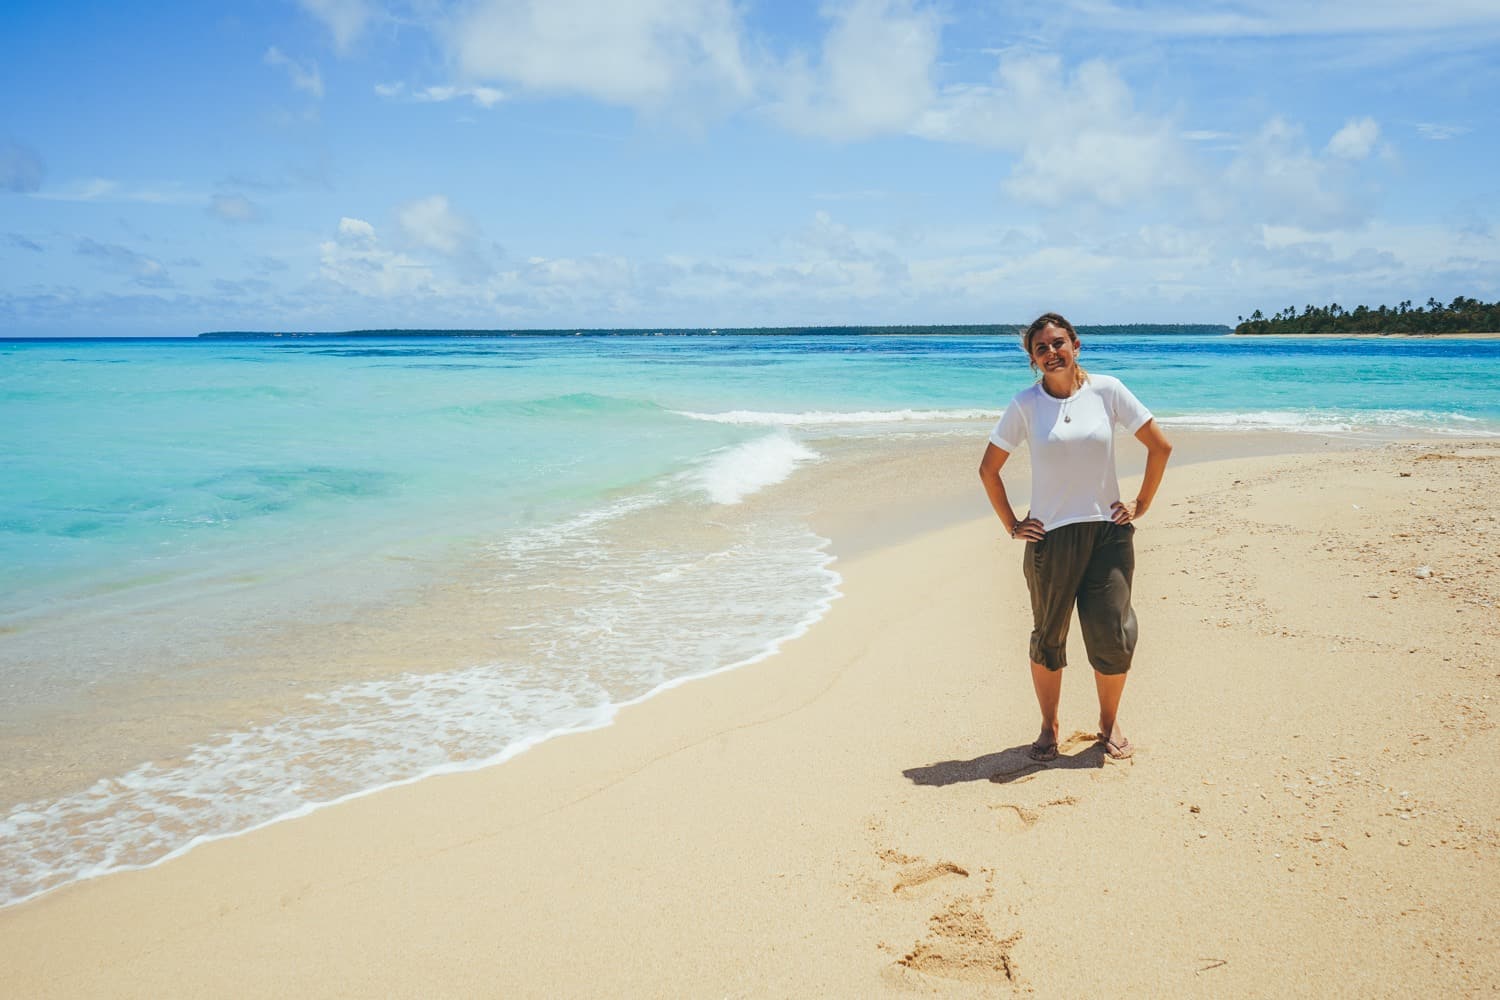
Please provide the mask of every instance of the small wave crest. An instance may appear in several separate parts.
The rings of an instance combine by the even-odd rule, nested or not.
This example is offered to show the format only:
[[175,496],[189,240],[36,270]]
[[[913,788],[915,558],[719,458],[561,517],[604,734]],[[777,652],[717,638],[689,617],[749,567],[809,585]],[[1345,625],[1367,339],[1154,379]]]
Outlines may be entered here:
[[679,415],[696,420],[728,424],[782,427],[830,427],[843,425],[971,421],[983,419],[993,420],[999,417],[998,411],[983,409],[961,409],[947,410],[925,409],[901,409],[893,410],[772,412],[765,411],[740,410],[711,413],[688,411],[672,411]]
[[689,474],[693,483],[715,503],[729,505],[740,503],[748,496],[768,486],[784,481],[799,465],[819,459],[819,454],[781,432],[758,438],[720,451],[711,456],[700,468]]
[[1162,425],[1201,430],[1246,431],[1257,430],[1328,434],[1356,434],[1362,432],[1408,432],[1483,437],[1500,436],[1500,427],[1484,427],[1484,421],[1460,413],[1406,409],[1392,410],[1306,409],[1190,413],[1158,417]]

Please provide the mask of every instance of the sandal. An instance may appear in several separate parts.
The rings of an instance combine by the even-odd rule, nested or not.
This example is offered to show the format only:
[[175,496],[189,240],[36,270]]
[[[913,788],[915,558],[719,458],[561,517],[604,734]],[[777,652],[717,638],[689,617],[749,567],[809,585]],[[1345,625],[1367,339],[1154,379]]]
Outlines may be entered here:
[[1027,752],[1027,756],[1033,761],[1044,763],[1055,760],[1059,754],[1059,749],[1056,741],[1044,742],[1040,739],[1031,745]]
[[1133,747],[1128,738],[1123,737],[1117,742],[1100,733],[1099,742],[1104,752],[1109,758],[1117,760],[1129,759],[1133,754]]

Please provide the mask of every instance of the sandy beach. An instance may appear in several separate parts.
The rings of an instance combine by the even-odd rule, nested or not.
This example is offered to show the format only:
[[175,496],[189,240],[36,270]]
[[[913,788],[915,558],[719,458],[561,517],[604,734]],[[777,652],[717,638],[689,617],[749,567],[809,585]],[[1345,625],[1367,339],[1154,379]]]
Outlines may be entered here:
[[1483,441],[1400,442],[1357,448],[1320,439],[1173,434],[1179,448],[1160,496],[1137,532],[1140,648],[1121,714],[1136,756],[1109,762],[1093,742],[1094,690],[1079,645],[1064,683],[1064,755],[1045,767],[1026,760],[1037,714],[1024,663],[1029,619],[1019,551],[987,513],[975,472],[982,440],[831,454],[828,464],[751,500],[802,507],[833,543],[843,595],[820,623],[764,662],[680,686],[627,710],[608,728],[552,740],[499,767],[398,787],[200,848],[152,869],[94,878],[0,912],[0,982],[15,997],[558,996],[1392,996],[1500,991],[1500,735],[1492,718],[1500,692],[1500,445]]

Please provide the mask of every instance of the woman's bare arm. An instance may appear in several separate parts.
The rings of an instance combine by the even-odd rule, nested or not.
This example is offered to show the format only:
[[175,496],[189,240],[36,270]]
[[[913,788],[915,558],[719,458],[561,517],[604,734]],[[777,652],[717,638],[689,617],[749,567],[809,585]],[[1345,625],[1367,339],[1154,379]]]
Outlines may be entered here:
[[1128,504],[1116,502],[1112,516],[1115,523],[1128,523],[1142,516],[1149,508],[1162,481],[1167,463],[1172,451],[1172,446],[1153,418],[1138,430],[1134,436],[1147,448],[1147,461],[1140,489],[1136,499]]
[[1044,536],[1044,529],[1041,523],[1033,518],[1018,519],[1010,502],[1000,471],[1010,456],[1009,452],[991,443],[987,447],[980,464],[979,474],[988,497],[993,508],[1012,538],[1040,541]]

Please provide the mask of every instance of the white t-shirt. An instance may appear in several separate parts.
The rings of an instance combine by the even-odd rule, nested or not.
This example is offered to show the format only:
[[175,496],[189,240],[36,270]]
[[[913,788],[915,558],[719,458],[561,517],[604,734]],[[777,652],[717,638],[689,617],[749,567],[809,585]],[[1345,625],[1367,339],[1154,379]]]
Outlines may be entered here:
[[1073,395],[1063,400],[1050,396],[1039,382],[1015,395],[989,437],[994,445],[1012,454],[1024,443],[1030,447],[1032,472],[1031,517],[1038,519],[1047,530],[1078,522],[1111,520],[1111,504],[1121,499],[1115,463],[1114,428],[1121,427],[1133,435],[1153,416],[1119,380],[1109,375],[1091,374]]

